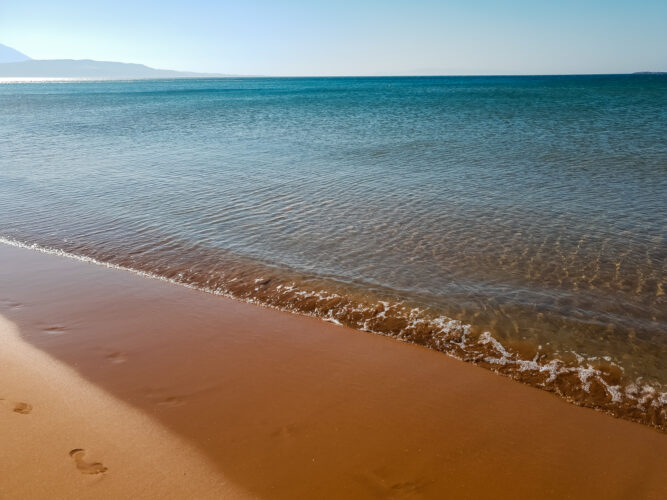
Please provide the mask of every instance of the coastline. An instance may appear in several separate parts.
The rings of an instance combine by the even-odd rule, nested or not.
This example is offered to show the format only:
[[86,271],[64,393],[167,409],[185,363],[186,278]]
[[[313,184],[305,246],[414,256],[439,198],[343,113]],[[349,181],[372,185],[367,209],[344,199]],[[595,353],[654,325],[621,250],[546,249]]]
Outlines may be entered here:
[[[421,347],[307,318],[248,304],[124,272],[0,244],[0,313],[17,326],[26,349],[34,355],[51,361],[81,380],[65,384],[72,392],[69,400],[49,385],[51,404],[61,404],[77,415],[85,395],[75,387],[88,387],[107,396],[143,424],[99,411],[92,417],[98,429],[109,419],[123,434],[153,421],[154,428],[197,449],[178,458],[151,443],[109,448],[114,433],[98,433],[108,443],[72,444],[72,449],[89,447],[90,457],[110,468],[106,473],[78,477],[66,448],[61,462],[51,470],[47,459],[37,473],[25,465],[12,474],[11,493],[30,493],[29,487],[49,487],[49,481],[66,469],[78,478],[97,478],[95,494],[113,495],[110,485],[119,465],[130,467],[141,450],[152,449],[144,468],[148,473],[124,476],[125,485],[139,492],[150,483],[149,474],[189,465],[208,479],[223,478],[256,496],[276,498],[313,497],[414,497],[611,498],[662,498],[667,492],[661,472],[667,468],[667,437],[653,429],[569,404],[557,397]],[[14,426],[38,421],[40,404],[25,400],[34,407],[30,415],[4,411],[3,443],[13,436],[11,452],[3,455],[9,465],[33,460],[39,439],[54,445],[64,429],[75,430],[64,414],[48,423],[54,430],[45,438],[46,421],[20,435]],[[24,399],[17,381],[48,371],[49,362],[15,363],[15,376],[3,369],[4,399]],[[216,471],[195,467],[195,463],[208,463]]]
[[[216,269],[203,283],[194,269],[181,262],[180,272],[154,272],[151,265],[134,261],[118,263],[111,253],[100,256],[82,255],[57,248],[0,237],[0,244],[66,258],[144,277],[238,301],[326,321],[338,325],[391,338],[425,347],[490,370],[519,382],[554,393],[571,403],[605,412],[613,416],[651,426],[664,432],[667,395],[660,384],[656,385],[642,378],[627,377],[624,368],[608,354],[597,356],[583,355],[574,350],[550,353],[534,341],[513,342],[507,339],[503,342],[477,325],[436,313],[387,297],[383,301],[380,295],[370,299],[349,289],[340,289],[332,282],[306,280],[278,272],[267,267],[248,265],[246,269],[234,262],[209,256],[191,262],[192,266]],[[653,350],[647,364],[657,368],[663,353],[658,349]],[[632,349],[638,349],[637,344],[631,343]]]
[[[391,83],[368,79],[213,80],[11,85],[0,86],[9,161],[0,174],[0,240],[127,269],[217,294],[322,319],[425,346],[559,395],[570,402],[667,430],[667,299],[664,288],[664,185],[646,179],[662,179],[663,152],[647,156],[637,168],[637,151],[653,151],[667,133],[659,105],[667,87],[653,78],[605,76],[491,79],[404,79]],[[546,135],[528,133],[544,126],[554,132]],[[624,203],[629,185],[633,187],[633,204]],[[482,120],[480,116],[506,117],[510,120]],[[601,119],[591,127],[591,113]]]

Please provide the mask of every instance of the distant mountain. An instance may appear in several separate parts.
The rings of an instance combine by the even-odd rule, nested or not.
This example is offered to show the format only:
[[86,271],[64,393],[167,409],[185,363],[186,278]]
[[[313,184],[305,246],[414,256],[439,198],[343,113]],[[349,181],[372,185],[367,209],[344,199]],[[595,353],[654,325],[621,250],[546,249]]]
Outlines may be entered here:
[[24,54],[10,47],[0,44],[0,63],[9,63],[20,62],[30,60],[30,58]]
[[69,59],[55,60],[35,60],[10,47],[0,44],[0,78],[51,78],[112,79],[139,79],[162,78],[209,77],[233,76],[227,75],[186,72],[156,69],[140,64],[85,60],[73,60]]
[[658,72],[648,71],[645,71],[641,72],[636,72],[632,74],[639,75],[667,75],[667,72]]
[[71,78],[94,79],[140,79],[163,78],[208,77],[219,77],[232,75],[185,72],[155,69],[139,64],[85,60],[78,60],[65,59],[61,60],[26,60],[19,62],[0,63],[0,77],[7,78]]

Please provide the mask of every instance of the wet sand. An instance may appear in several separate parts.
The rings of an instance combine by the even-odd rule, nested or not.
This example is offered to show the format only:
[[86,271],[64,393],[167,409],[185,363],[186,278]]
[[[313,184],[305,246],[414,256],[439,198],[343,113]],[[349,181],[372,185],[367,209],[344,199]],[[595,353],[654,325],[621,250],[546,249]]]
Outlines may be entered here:
[[[303,317],[251,305],[127,273],[51,255],[0,245],[0,312],[3,316],[0,382],[0,435],[4,448],[0,461],[0,497],[54,498],[115,497],[130,491],[133,498],[190,498],[251,496],[274,498],[667,498],[667,436],[653,429],[570,404],[554,396],[424,348]],[[107,470],[85,475],[80,469],[98,462]],[[29,414],[18,410],[17,403],[30,405]],[[195,475],[182,481],[176,470]]]

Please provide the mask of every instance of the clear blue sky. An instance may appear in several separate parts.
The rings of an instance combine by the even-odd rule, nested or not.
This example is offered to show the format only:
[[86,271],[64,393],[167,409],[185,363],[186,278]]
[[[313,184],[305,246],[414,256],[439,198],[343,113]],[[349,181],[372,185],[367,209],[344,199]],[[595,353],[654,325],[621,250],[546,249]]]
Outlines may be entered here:
[[617,73],[646,70],[667,71],[667,0],[525,0],[513,1],[467,0],[413,1],[375,0],[341,1],[195,0],[185,1],[95,0],[0,0],[0,42],[38,59],[69,58],[107,60],[142,63],[159,68],[243,74],[286,75],[469,74]]

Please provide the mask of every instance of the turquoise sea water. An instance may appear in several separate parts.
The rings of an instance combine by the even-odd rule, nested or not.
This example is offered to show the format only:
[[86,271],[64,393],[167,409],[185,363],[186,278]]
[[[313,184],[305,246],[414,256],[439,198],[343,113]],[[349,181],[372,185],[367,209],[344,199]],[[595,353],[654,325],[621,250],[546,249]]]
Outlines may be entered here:
[[0,238],[7,243],[30,245],[121,266],[230,295],[423,344],[561,394],[573,401],[664,427],[667,374],[667,79],[658,75],[614,76],[266,79],[215,79],[114,82],[10,83],[0,84]]

